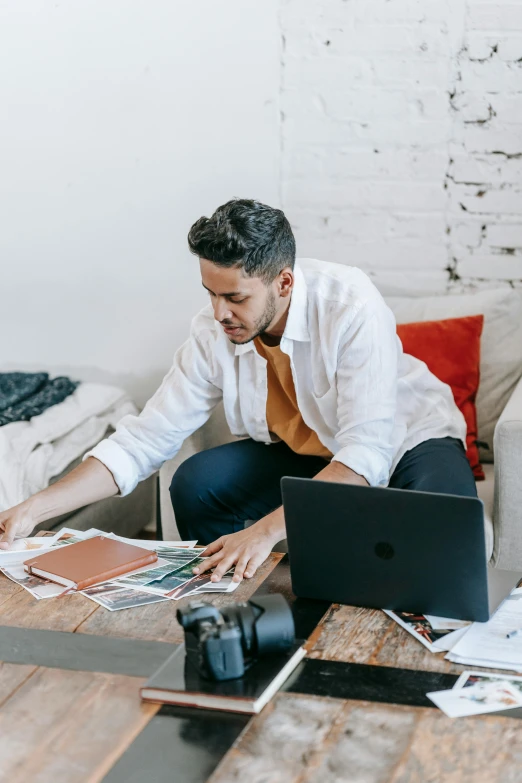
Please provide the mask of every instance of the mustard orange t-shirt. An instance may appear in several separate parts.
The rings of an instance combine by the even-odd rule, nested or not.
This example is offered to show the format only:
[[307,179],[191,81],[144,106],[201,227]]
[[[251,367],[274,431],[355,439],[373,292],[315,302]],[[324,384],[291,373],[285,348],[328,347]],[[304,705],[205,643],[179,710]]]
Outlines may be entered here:
[[268,390],[266,416],[269,431],[276,435],[283,441],[295,452],[302,455],[319,456],[329,460],[333,455],[320,441],[316,433],[306,425],[298,408],[294,384],[292,376],[289,356],[281,351],[280,346],[267,346],[258,336],[254,341],[257,351],[267,362],[267,380]]

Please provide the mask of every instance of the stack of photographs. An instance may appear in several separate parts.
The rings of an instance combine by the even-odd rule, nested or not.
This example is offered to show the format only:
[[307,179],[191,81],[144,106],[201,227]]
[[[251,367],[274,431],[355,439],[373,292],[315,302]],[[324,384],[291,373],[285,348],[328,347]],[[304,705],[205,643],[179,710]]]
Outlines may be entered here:
[[387,615],[407,631],[432,652],[437,653],[450,650],[466,632],[470,626],[471,622],[420,614],[387,610],[383,610]]
[[[80,531],[64,528],[47,542],[46,549],[70,545],[101,534],[156,550],[159,558],[152,567],[146,566],[116,579],[84,590],[81,594],[112,611],[166,601],[206,592],[221,593],[231,592],[237,588],[239,583],[233,581],[229,573],[219,582],[211,582],[211,573],[194,576],[193,569],[205,560],[200,555],[202,550],[195,548],[196,542],[162,542],[125,539],[93,528],[87,531]],[[24,569],[23,562],[14,562],[0,568],[7,577],[25,589],[37,600],[56,597],[63,594],[63,586],[37,576],[28,574]]]

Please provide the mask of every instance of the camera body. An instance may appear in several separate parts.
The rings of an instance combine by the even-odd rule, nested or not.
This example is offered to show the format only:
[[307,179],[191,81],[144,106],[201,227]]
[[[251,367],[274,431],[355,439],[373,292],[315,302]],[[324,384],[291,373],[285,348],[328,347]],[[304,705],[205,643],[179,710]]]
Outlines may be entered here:
[[238,604],[230,604],[220,609],[204,601],[194,601],[177,611],[177,618],[185,631],[185,645],[187,658],[204,678],[221,681],[240,678],[259,656],[288,650],[295,642],[295,627],[290,607],[282,595],[276,594]]

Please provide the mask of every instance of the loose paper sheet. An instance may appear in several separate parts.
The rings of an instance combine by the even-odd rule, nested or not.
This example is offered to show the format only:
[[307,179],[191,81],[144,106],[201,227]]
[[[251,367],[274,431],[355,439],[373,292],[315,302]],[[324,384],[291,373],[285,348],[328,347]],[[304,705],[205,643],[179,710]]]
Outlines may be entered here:
[[484,623],[473,623],[465,634],[446,656],[450,660],[457,662],[472,662],[476,665],[487,667],[513,669],[517,671],[522,671],[522,634],[508,639],[507,634],[514,630],[522,628],[522,590],[518,587],[500,606],[488,622]]

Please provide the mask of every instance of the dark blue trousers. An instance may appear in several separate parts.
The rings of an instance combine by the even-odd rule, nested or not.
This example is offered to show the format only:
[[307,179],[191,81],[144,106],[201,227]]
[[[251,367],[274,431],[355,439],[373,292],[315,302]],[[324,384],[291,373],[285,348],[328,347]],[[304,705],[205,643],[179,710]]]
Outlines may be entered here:
[[[280,479],[284,476],[312,478],[329,463],[324,458],[298,455],[282,442],[267,445],[247,439],[203,451],[189,458],[178,468],[171,483],[170,492],[179,532],[184,540],[198,539],[200,544],[208,544],[223,535],[242,530],[247,520],[258,520],[281,505]],[[476,496],[475,481],[462,444],[454,438],[431,439],[406,452],[396,467],[389,483],[389,487],[472,496]]]

